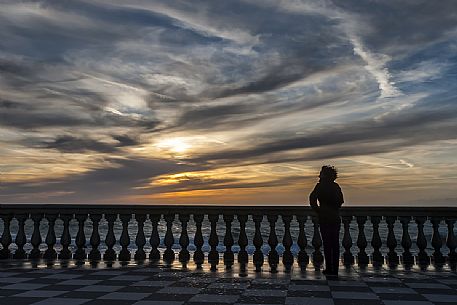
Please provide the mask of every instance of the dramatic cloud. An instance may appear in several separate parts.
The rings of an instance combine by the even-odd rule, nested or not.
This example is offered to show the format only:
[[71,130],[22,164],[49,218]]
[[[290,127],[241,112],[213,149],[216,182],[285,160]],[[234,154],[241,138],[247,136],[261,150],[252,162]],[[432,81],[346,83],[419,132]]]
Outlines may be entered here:
[[374,1],[369,2],[329,0],[298,1],[292,0],[180,1],[160,0],[24,1],[0,0],[0,170],[1,174],[0,197],[5,202],[49,202],[274,203],[302,203],[304,191],[313,186],[315,173],[324,162],[339,166],[348,203],[413,202],[427,198],[435,202],[455,197],[450,186],[456,183],[457,86],[455,82],[457,67],[457,7],[454,1]]

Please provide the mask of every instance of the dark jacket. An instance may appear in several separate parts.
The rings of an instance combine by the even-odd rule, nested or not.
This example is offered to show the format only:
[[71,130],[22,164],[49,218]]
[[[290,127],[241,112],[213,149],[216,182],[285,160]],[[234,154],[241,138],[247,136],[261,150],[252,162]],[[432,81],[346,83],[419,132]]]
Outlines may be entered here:
[[[319,223],[341,223],[339,212],[339,210],[343,203],[344,203],[343,194],[340,187],[336,182],[332,181],[326,181],[321,179],[316,185],[314,189],[311,193],[309,197],[311,207],[317,212],[319,219]],[[319,206],[317,205],[317,201],[319,201]]]

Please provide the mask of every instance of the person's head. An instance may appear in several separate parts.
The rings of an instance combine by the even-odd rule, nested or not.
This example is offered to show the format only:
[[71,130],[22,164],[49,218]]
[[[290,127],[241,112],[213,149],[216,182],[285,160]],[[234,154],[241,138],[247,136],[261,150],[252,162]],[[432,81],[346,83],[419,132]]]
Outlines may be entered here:
[[329,165],[325,165],[323,166],[322,167],[319,176],[320,179],[323,180],[329,181],[333,181],[338,177],[337,172],[337,171],[335,168],[335,167]]

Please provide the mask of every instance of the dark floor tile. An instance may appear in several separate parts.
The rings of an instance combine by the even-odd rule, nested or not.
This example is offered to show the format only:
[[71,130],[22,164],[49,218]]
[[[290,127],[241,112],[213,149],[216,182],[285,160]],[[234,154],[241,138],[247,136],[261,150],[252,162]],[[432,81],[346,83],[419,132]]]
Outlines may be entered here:
[[27,283],[44,284],[51,284],[49,285],[55,284],[63,281],[61,280],[63,279],[55,279],[39,278],[35,278],[35,279],[27,281]]
[[232,289],[214,288],[205,288],[200,291],[200,294],[214,294],[233,295],[238,295],[243,293],[245,291],[242,289]]
[[170,285],[170,286],[177,287],[188,287],[203,288],[208,286],[209,284],[209,283],[194,281],[179,281]]
[[332,298],[332,295],[330,291],[311,291],[297,290],[293,291],[289,290],[287,294],[288,297],[311,297],[328,298]]
[[383,305],[383,302],[380,300],[375,300],[357,299],[359,300],[351,299],[334,299],[334,305]]
[[143,301],[151,300],[164,301],[188,301],[192,296],[193,298],[194,294],[171,294],[159,293],[155,293],[143,299]]
[[285,297],[266,297],[246,296],[240,296],[238,303],[260,304],[284,304],[285,300]]
[[[110,300],[97,299],[84,303],[84,305],[129,305],[133,304],[137,302],[136,300]],[[66,304],[61,304],[64,305]]]
[[288,285],[283,284],[265,283],[251,283],[250,289],[260,289],[277,290],[286,290],[288,289]]
[[327,280],[291,280],[290,282],[291,284],[302,285],[326,285],[328,284]]
[[372,292],[372,291],[369,287],[357,286],[331,286],[331,291],[346,291],[363,292]]
[[149,293],[153,293],[163,288],[163,287],[144,286],[127,286],[125,287],[120,289],[115,292],[130,292]]
[[49,290],[66,291],[73,291],[83,287],[85,287],[86,286],[76,285],[50,285],[39,289],[42,290]]
[[91,292],[85,291],[70,291],[59,296],[59,298],[70,298],[89,299],[95,299],[102,296],[107,294],[109,292],[95,292],[89,291]]
[[416,294],[410,293],[412,294],[390,293],[377,293],[377,295],[381,298],[379,299],[388,300],[395,300],[414,301],[427,301],[427,299],[421,295],[420,294]]
[[9,305],[27,305],[35,303],[39,301],[43,300],[43,298],[21,297],[8,297],[7,299],[1,298],[0,299],[0,304]]
[[[0,289],[0,296],[9,296],[24,292],[24,290],[5,289]],[[2,303],[1,299],[0,298],[0,303]]]

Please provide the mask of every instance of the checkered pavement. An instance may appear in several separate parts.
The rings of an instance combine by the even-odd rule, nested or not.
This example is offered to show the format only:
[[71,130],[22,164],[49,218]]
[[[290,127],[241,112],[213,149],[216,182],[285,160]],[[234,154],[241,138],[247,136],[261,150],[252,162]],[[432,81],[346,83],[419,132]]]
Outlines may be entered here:
[[126,304],[143,305],[185,305],[272,304],[303,305],[372,305],[376,304],[393,305],[406,305],[457,304],[457,274],[449,271],[436,272],[372,270],[362,271],[353,269],[342,271],[339,280],[327,280],[319,271],[309,270],[304,273],[297,272],[290,274],[279,273],[274,275],[267,272],[259,274],[251,272],[245,277],[239,277],[237,273],[225,271],[213,273],[206,271],[184,271],[180,269],[161,267],[143,267],[126,267],[99,269],[77,268],[46,269],[42,268],[0,268],[0,305],[80,305],[122,305]]

